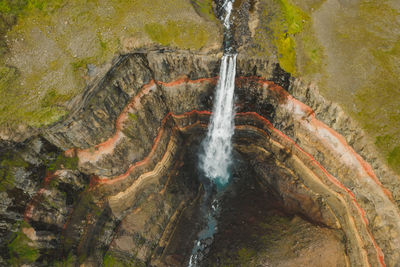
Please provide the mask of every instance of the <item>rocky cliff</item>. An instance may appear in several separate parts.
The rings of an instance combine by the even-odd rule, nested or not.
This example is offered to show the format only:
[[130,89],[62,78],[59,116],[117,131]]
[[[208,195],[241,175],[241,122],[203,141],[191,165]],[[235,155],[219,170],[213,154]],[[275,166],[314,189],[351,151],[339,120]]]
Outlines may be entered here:
[[[2,192],[2,226],[3,261],[44,265],[68,262],[95,266],[117,262],[128,264],[173,265],[184,264],[190,251],[175,250],[180,232],[189,231],[181,224],[189,212],[195,213],[197,200],[203,192],[198,179],[196,154],[208,123],[217,76],[220,56],[192,53],[181,51],[156,50],[129,54],[121,57],[103,79],[89,87],[74,103],[74,112],[63,120],[43,130],[41,137],[31,139],[22,145],[7,143],[2,144],[3,151],[12,151],[13,161],[3,158],[4,177],[15,177]],[[250,171],[255,179],[255,186],[270,195],[284,213],[300,216],[311,223],[342,234],[346,249],[343,253],[346,262],[352,266],[396,266],[400,256],[399,178],[374,156],[373,149],[355,123],[336,105],[324,99],[316,87],[291,77],[276,64],[263,58],[247,58],[239,55],[236,84],[236,110],[234,144],[237,157],[245,164],[236,170],[244,180]]]
[[[222,36],[214,14],[219,12],[218,1],[182,1],[175,10],[171,5],[164,9],[159,1],[137,1],[119,6],[113,2],[88,12],[91,5],[74,2],[40,7],[41,0],[27,5],[15,25],[9,32],[9,50],[1,61],[0,103],[0,265],[59,266],[187,266],[196,233],[202,228],[201,200],[205,192],[202,174],[198,169],[198,154],[210,118],[221,55]],[[397,266],[400,261],[400,178],[396,172],[397,118],[395,104],[397,95],[387,91],[397,86],[382,86],[381,95],[371,99],[388,99],[393,111],[383,109],[377,121],[368,116],[377,110],[376,104],[370,105],[374,111],[364,118],[349,107],[354,104],[356,109],[365,108],[363,95],[380,82],[368,80],[363,88],[362,75],[373,71],[360,70],[355,66],[364,62],[365,49],[348,49],[348,32],[342,28],[350,19],[353,9],[377,18],[368,24],[376,26],[373,31],[360,32],[359,41],[379,31],[383,42],[367,48],[376,59],[370,59],[371,69],[384,70],[391,75],[397,72],[388,56],[395,58],[397,51],[392,45],[396,27],[379,16],[381,11],[394,17],[395,6],[389,1],[372,12],[376,1],[296,1],[276,0],[242,1],[236,0],[233,13],[233,37],[238,50],[236,84],[233,180],[221,200],[222,210],[214,243],[207,243],[208,256],[201,260],[203,265],[340,266]],[[97,18],[107,30],[94,31],[95,24],[82,29],[77,26]],[[330,24],[333,15],[326,10],[331,7],[342,11],[337,22]],[[66,30],[72,46],[65,46],[59,35]],[[120,13],[123,18],[111,24],[98,18],[111,18]],[[380,30],[385,23],[392,25],[393,34]],[[75,18],[76,11],[84,7],[86,16]],[[143,10],[131,19],[128,9]],[[356,96],[346,90],[353,85],[358,89]],[[25,91],[24,81],[37,87]],[[166,11],[161,24],[157,19],[161,11]],[[24,58],[28,46],[33,52]],[[122,41],[123,48],[116,46],[117,40]],[[117,30],[122,25],[129,25],[123,31]],[[325,66],[332,75],[325,77]],[[389,151],[393,157],[381,157]],[[17,12],[13,5],[7,12]],[[349,69],[347,64],[354,55],[352,63]],[[27,108],[34,99],[38,103]],[[60,62],[53,60],[58,54]],[[29,93],[25,101],[20,100]]]

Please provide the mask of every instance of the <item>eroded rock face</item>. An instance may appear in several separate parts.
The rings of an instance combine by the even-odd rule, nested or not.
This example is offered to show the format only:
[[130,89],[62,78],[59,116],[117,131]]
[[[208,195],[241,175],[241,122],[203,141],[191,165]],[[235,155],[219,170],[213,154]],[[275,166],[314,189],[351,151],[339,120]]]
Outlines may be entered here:
[[38,265],[45,265],[54,261],[56,255],[61,254],[63,246],[61,236],[69,215],[80,198],[80,194],[87,188],[88,178],[76,169],[77,159],[66,158],[61,150],[42,138],[35,138],[21,144],[5,142],[0,145],[1,183],[1,201],[0,220],[1,224],[0,241],[1,247],[0,264],[5,266],[7,261],[13,265],[33,264],[36,260]]
[[[65,151],[65,155],[78,157],[78,170],[55,170],[53,174],[63,184],[68,184],[77,192],[81,192],[80,197],[63,203],[60,186],[50,190],[45,186],[39,187],[58,208],[55,212],[38,200],[32,203],[25,219],[37,233],[43,222],[63,230],[48,230],[61,242],[52,246],[62,252],[61,257],[88,265],[111,264],[118,261],[128,264],[173,265],[184,264],[190,250],[177,255],[178,244],[182,238],[182,221],[190,217],[202,192],[196,166],[196,154],[209,120],[214,90],[218,77],[219,55],[205,55],[173,51],[153,51],[123,56],[101,82],[89,88],[75,104],[76,108],[69,118],[47,129],[44,134],[45,138]],[[347,251],[336,255],[346,255],[351,266],[395,266],[400,260],[399,178],[376,159],[363,135],[338,106],[324,100],[314,86],[307,86],[291,78],[276,65],[260,58],[244,58],[239,55],[236,85],[236,108],[234,148],[254,174],[257,186],[268,192],[284,213],[299,216],[316,225],[326,227],[344,236]],[[82,173],[91,177],[89,186],[85,188]],[[332,246],[338,251],[344,247],[331,238]],[[41,253],[51,250],[43,244]]]

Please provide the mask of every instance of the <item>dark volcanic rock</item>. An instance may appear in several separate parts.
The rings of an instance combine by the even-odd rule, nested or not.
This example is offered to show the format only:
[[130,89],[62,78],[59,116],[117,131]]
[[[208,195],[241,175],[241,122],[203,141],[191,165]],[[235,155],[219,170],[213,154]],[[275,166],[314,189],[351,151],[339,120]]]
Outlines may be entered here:
[[[12,176],[12,186],[5,185],[0,203],[3,259],[16,260],[19,255],[15,245],[29,249],[35,257],[22,259],[23,263],[54,264],[60,261],[69,261],[90,266],[125,264],[151,264],[159,266],[182,264],[186,261],[197,226],[190,229],[202,191],[196,170],[197,148],[208,124],[218,72],[219,56],[177,51],[159,50],[121,56],[109,73],[99,82],[89,87],[81,97],[76,99],[74,111],[68,118],[42,131],[44,138],[35,139],[23,144],[2,144],[2,167],[7,166],[2,179]],[[339,107],[323,99],[315,87],[306,85],[292,78],[273,62],[259,58],[249,58],[239,55],[237,63],[235,136],[234,141],[235,150],[246,163],[258,193],[254,199],[258,204],[265,199],[264,191],[277,206],[269,209],[274,216],[296,216],[306,219],[308,223],[297,219],[285,226],[311,230],[314,239],[310,244],[318,244],[317,238],[326,234],[330,249],[337,255],[343,255],[343,247],[336,236],[344,235],[348,261],[355,266],[383,266],[383,262],[392,267],[400,258],[399,179],[374,157],[362,134]],[[294,237],[287,236],[266,251],[274,254],[285,241]],[[186,236],[189,241],[186,252],[178,250]],[[249,221],[262,221],[266,217],[249,215]],[[232,221],[232,214],[227,213],[222,221]],[[244,197],[252,190],[250,185],[241,193]],[[239,238],[234,243],[252,241]],[[301,247],[298,251],[306,251],[310,247]],[[303,262],[298,258],[292,258],[293,262]],[[280,263],[281,257],[270,262]],[[238,172],[243,180],[246,173]],[[260,263],[268,261],[260,256]],[[226,229],[220,233],[222,238],[226,233]],[[227,203],[235,200],[227,198]]]

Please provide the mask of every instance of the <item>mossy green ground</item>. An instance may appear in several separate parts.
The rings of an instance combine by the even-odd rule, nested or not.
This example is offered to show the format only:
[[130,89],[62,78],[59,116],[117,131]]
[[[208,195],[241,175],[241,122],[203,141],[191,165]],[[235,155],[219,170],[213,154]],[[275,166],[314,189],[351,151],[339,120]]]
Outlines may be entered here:
[[64,156],[64,154],[62,153],[58,155],[56,159],[48,164],[47,169],[47,170],[52,172],[61,169],[67,169],[76,170],[78,165],[78,158],[76,157],[72,157],[72,158]]
[[151,23],[145,25],[145,31],[151,39],[164,46],[177,45],[175,46],[183,47],[187,46],[199,49],[205,45],[209,36],[206,29],[197,24],[193,22],[181,21],[174,20],[170,20],[165,23]]
[[8,245],[9,255],[10,253],[10,258],[9,262],[11,266],[21,266],[25,264],[30,264],[36,261],[39,256],[39,251],[33,241],[28,238],[22,230],[24,228],[31,228],[27,223],[23,221],[15,227],[19,228],[12,240]]
[[86,65],[91,64],[98,66],[108,62],[119,53],[150,45],[162,45],[184,49],[208,49],[221,43],[220,30],[213,15],[210,1],[195,1],[198,8],[197,12],[189,0],[135,0],[131,1],[111,0],[54,0],[50,1],[38,0],[0,0],[0,40],[2,53],[0,63],[0,126],[11,126],[21,123],[36,127],[50,124],[68,113],[65,103],[83,90],[88,79]]
[[9,152],[11,153],[5,153],[1,154],[0,161],[0,192],[12,189],[14,186],[14,175],[18,168],[26,168],[30,165],[26,162],[25,162],[19,154]]
[[212,4],[213,2],[213,0],[192,0],[192,2],[196,11],[202,16],[211,21],[217,21],[217,19],[214,13]]
[[[63,104],[84,89],[87,64],[99,65],[109,61],[118,52],[153,44],[167,45],[187,49],[198,49],[221,43],[210,0],[197,0],[191,5],[189,0],[143,1],[94,0],[79,1],[51,0],[21,0],[17,1],[1,0],[0,5],[0,125],[15,125],[20,122],[36,127],[49,124],[59,119],[69,111]],[[397,63],[400,59],[400,35],[399,10],[395,0],[357,0],[350,3],[327,0],[261,0],[260,4],[263,11],[254,39],[256,47],[250,52],[262,55],[276,55],[282,67],[295,76],[306,78],[316,78],[325,96],[339,103],[353,116],[375,141],[383,156],[394,169],[400,171],[399,157],[400,141],[400,70]]]
[[138,267],[142,267],[146,265],[144,264],[134,260],[135,259],[130,259],[122,258],[118,256],[111,252],[107,252],[104,257],[103,262],[104,267],[131,267],[129,266]]
[[296,44],[294,38],[294,36],[302,31],[304,26],[303,25],[309,18],[302,10],[297,7],[293,5],[287,0],[280,0],[276,2],[278,3],[280,10],[280,16],[275,18],[282,18],[271,21],[270,27],[274,29],[274,42],[277,48],[278,56],[279,61],[282,68],[291,73],[296,74]]
[[250,52],[267,55],[276,55],[282,68],[296,77],[301,77],[307,81],[316,81],[325,97],[338,103],[353,117],[375,142],[378,149],[387,162],[396,172],[400,173],[400,69],[398,65],[400,58],[400,8],[394,0],[381,1],[377,0],[359,0],[351,2],[326,0],[264,0],[260,2],[263,11],[254,39],[256,49]]
[[297,5],[293,0],[261,0],[260,4],[262,11],[260,18],[260,25],[256,30],[254,38],[255,48],[250,50],[250,53],[260,56],[265,55],[270,56],[275,54],[282,68],[294,76],[315,74],[321,71],[320,68],[323,56],[323,48],[319,44],[313,34],[312,27],[312,20],[307,10],[317,5],[319,1],[307,1],[312,3],[308,5]]
[[[315,26],[317,36],[325,47],[327,58],[326,72],[330,73],[321,81],[323,91],[329,98],[342,104],[346,111],[356,119],[367,133],[373,138],[382,155],[393,169],[400,173],[400,115],[400,69],[398,65],[400,58],[400,7],[395,5],[396,1],[361,0],[344,7],[332,5],[328,0],[314,14],[315,20],[323,21]],[[327,32],[325,23],[331,25]],[[327,21],[335,21],[334,25]]]

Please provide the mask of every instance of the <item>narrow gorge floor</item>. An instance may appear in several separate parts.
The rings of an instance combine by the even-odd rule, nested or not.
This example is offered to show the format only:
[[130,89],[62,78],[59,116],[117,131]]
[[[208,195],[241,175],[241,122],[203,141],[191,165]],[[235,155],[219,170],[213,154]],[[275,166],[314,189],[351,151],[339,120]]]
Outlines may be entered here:
[[[331,229],[314,223],[295,214],[287,212],[280,201],[276,197],[276,193],[261,185],[257,176],[243,158],[235,162],[231,182],[222,191],[219,199],[220,213],[217,226],[217,232],[214,236],[214,240],[207,240],[206,256],[200,261],[200,266],[326,266],[331,267],[348,266],[346,252],[344,236],[340,231]],[[198,232],[204,228],[205,221],[201,211],[201,195],[183,212],[168,246],[163,252],[164,264],[168,266],[187,266],[192,248],[197,239]],[[198,173],[193,171],[197,168],[192,156],[186,155],[186,162],[180,172],[180,176],[192,179],[197,179]],[[204,194],[204,190],[200,190],[200,194]],[[236,152],[236,158],[241,156]]]

